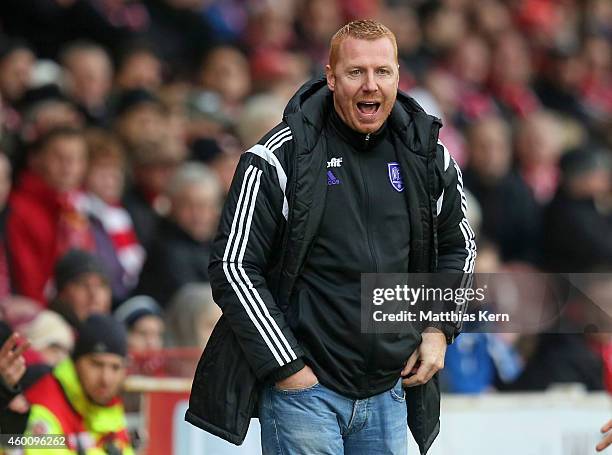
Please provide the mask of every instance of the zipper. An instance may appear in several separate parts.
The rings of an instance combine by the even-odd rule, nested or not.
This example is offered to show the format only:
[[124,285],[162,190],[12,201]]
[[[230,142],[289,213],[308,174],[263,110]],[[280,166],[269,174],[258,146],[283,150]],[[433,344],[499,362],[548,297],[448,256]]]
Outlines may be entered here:
[[[370,218],[370,200],[367,180],[364,175],[363,166],[363,158],[361,154],[358,154],[360,172],[361,176],[364,186],[365,206],[366,210],[365,218],[366,224],[366,232],[367,240],[371,258],[371,261],[373,265],[374,273],[378,273],[378,266],[371,233]],[[367,134],[365,138],[366,144],[365,142],[366,148],[369,143],[369,138],[370,134]]]
[[[374,271],[376,274],[378,271],[378,266],[371,233],[370,218],[370,200],[367,180],[364,175],[363,166],[363,156],[358,154],[360,173],[364,186],[364,190],[366,214],[365,218],[366,222],[366,235]],[[369,320],[369,332],[367,338],[367,349],[365,361],[365,366],[366,382],[364,385],[367,390],[370,391],[369,375],[371,374],[372,366],[372,361],[375,351],[375,346],[377,342],[377,337],[375,333],[372,333],[372,322]],[[369,145],[370,137],[370,133],[367,133],[364,139],[364,151],[366,151]]]

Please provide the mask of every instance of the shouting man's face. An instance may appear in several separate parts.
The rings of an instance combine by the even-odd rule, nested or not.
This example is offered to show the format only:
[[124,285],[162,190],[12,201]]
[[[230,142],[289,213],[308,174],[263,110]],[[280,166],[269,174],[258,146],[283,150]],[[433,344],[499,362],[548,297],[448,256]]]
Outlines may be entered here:
[[326,65],[327,85],[333,93],[335,108],[342,120],[354,130],[365,134],[377,131],[383,124],[389,115],[396,99],[399,80],[399,67],[397,61],[395,49],[390,38],[384,36],[373,40],[366,40],[349,37],[343,40],[339,45],[337,62],[331,62],[334,66]]

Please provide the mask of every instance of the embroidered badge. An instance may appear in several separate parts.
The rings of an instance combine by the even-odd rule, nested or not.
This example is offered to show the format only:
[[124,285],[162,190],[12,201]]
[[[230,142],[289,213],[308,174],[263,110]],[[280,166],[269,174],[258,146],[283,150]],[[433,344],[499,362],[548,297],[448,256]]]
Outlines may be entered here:
[[328,186],[335,185],[337,185],[341,183],[339,179],[335,176],[331,170],[328,170],[327,173],[327,182]]
[[396,191],[401,192],[404,190],[404,184],[401,173],[401,170],[397,162],[388,163],[388,174],[390,182],[392,186]]

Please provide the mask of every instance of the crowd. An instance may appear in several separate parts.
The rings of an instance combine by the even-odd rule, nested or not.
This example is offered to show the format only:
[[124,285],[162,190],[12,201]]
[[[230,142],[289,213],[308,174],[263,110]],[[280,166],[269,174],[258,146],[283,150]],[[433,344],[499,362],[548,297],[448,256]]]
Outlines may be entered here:
[[[240,154],[280,121],[285,103],[301,83],[322,71],[331,34],[351,18],[375,17],[397,35],[402,88],[445,124],[439,136],[462,169],[470,206],[470,222],[478,236],[477,271],[608,272],[612,269],[612,3],[608,0],[376,0],[2,0],[0,12],[0,308],[9,338],[0,355],[10,352],[26,379],[0,368],[3,384],[0,396],[13,397],[10,413],[25,406],[17,393],[50,374],[40,364],[57,368],[74,358],[80,327],[96,314],[114,315],[114,324],[125,327],[128,352],[139,353],[170,347],[203,347],[219,314],[208,285],[209,245]],[[489,390],[543,389],[555,382],[579,382],[591,389],[612,388],[612,345],[607,334],[525,336],[464,333],[449,350],[443,381],[448,391],[473,393]]]

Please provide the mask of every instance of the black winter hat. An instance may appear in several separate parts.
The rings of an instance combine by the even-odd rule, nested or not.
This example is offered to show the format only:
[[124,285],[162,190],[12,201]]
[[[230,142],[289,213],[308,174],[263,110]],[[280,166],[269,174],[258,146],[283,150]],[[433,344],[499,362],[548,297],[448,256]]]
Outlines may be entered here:
[[99,261],[97,257],[87,251],[75,249],[71,249],[63,256],[56,263],[54,276],[56,288],[58,292],[67,284],[77,278],[81,275],[87,273],[95,273],[101,276],[108,282],[108,276],[103,264]]
[[127,337],[126,332],[122,324],[109,315],[95,314],[89,317],[78,326],[77,338],[72,356],[74,360],[84,355],[95,353],[110,353],[125,357],[127,353]]
[[129,331],[139,319],[145,316],[155,316],[163,319],[163,311],[157,302],[149,296],[143,295],[137,295],[125,301],[115,310],[114,315],[115,319],[124,324]]

